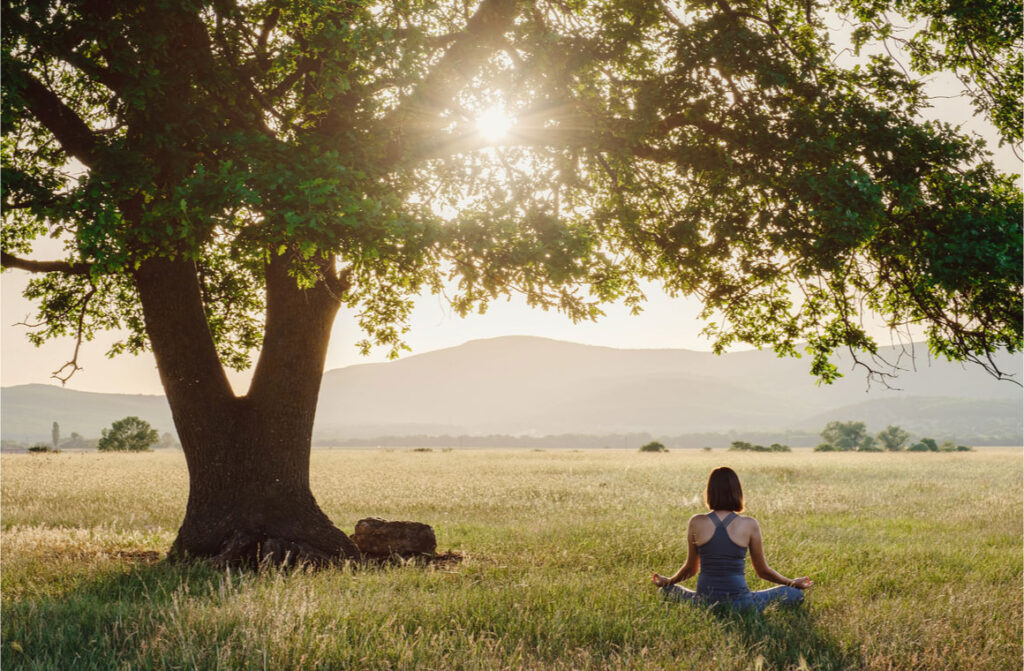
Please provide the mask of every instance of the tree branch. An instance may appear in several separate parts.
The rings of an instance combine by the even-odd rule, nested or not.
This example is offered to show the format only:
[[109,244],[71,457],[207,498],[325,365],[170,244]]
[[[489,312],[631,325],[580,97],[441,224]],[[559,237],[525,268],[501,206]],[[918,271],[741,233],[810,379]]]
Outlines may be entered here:
[[[113,91],[119,92],[126,82],[125,78],[108,67],[104,67],[74,49],[81,41],[81,37],[75,34],[75,30],[70,30],[61,35],[61,40],[49,40],[37,45],[46,53],[75,67]],[[24,36],[32,34],[36,27],[14,11],[4,13],[3,20],[12,26],[16,32]]]
[[[285,408],[297,414],[305,413],[300,399],[316,398],[322,377],[327,348],[333,323],[343,297],[335,292],[342,280],[335,272],[333,257],[319,262],[320,278],[313,287],[300,288],[295,278],[289,274],[293,253],[281,255],[273,255],[265,267],[266,287],[266,314],[264,338],[247,396],[257,410],[265,411],[272,406],[279,410]],[[309,430],[312,430],[312,413],[308,413]],[[343,270],[344,280],[348,281],[348,271]]]
[[285,93],[301,79],[305,75],[313,71],[314,67],[318,62],[320,58],[307,58],[297,65],[295,69],[287,75],[272,89],[267,94],[270,100],[275,100]]
[[257,59],[261,60],[261,66],[267,69],[267,64],[266,49],[269,36],[276,26],[280,16],[280,8],[274,7],[265,18],[258,37],[255,51]]
[[[82,300],[77,321],[76,337],[74,351],[71,359],[50,375],[58,380],[64,385],[81,368],[78,363],[78,358],[83,340],[85,324],[85,319],[90,301],[98,289],[93,284]],[[69,367],[71,372],[64,373]]]
[[200,416],[211,407],[235,399],[234,394],[220,362],[203,306],[195,262],[181,257],[174,259],[155,256],[142,262],[134,272],[135,285],[142,305],[145,327],[163,384],[178,426],[192,416]]
[[665,0],[658,0],[658,4],[661,6],[663,15],[678,28],[684,28],[685,25],[681,18],[671,8]]
[[36,273],[60,272],[69,275],[86,275],[90,273],[91,264],[80,262],[54,261],[39,261],[19,258],[3,251],[0,255],[0,266],[7,268],[14,268]]
[[57,138],[65,152],[77,159],[87,167],[91,167],[97,162],[99,145],[96,136],[78,114],[64,103],[60,98],[29,72],[23,64],[11,60],[6,63],[9,69],[3,74],[21,84],[17,93],[30,112]]
[[425,135],[438,131],[441,121],[440,112],[449,107],[459,88],[469,81],[490,54],[504,46],[502,35],[512,24],[516,11],[516,0],[482,0],[475,13],[468,19],[465,30],[451,45],[435,66],[423,79],[413,92],[384,120],[383,126],[393,128],[393,139],[388,151],[389,162],[399,162],[407,151],[411,126],[416,134]]

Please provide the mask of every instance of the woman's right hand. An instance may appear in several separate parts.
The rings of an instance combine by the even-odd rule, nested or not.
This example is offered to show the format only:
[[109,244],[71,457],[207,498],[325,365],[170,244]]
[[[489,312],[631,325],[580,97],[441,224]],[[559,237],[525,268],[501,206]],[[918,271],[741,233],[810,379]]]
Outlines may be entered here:
[[804,590],[813,585],[813,581],[807,577],[802,577],[794,579],[792,586],[799,589]]
[[665,587],[670,585],[669,579],[656,573],[654,573],[652,577],[652,582],[659,587]]

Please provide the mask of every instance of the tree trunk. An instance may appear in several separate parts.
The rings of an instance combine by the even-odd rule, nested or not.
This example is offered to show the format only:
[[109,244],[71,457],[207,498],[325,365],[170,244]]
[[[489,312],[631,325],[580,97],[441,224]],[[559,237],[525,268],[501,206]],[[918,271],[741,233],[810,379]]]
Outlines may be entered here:
[[[319,508],[309,486],[310,451],[313,421],[329,336],[344,288],[333,275],[309,289],[300,290],[287,274],[287,258],[277,257],[267,267],[267,316],[264,342],[248,396],[235,397],[221,366],[204,316],[195,264],[189,260],[149,259],[135,273],[148,333],[187,462],[190,488],[184,520],[169,555],[175,558],[209,558],[221,563],[239,564],[309,562],[323,564],[360,556],[357,547]],[[325,271],[332,271],[333,260],[324,262]]]
[[[334,525],[317,504],[309,486],[310,434],[304,432],[287,405],[275,411],[259,410],[244,397],[227,407],[210,413],[209,419],[220,425],[216,435],[199,446],[182,439],[189,465],[189,496],[184,519],[170,553],[173,558],[208,557],[219,563],[248,564],[265,561],[284,563],[303,561],[324,564],[358,556],[358,551],[347,536]],[[315,407],[316,398],[304,400]]]

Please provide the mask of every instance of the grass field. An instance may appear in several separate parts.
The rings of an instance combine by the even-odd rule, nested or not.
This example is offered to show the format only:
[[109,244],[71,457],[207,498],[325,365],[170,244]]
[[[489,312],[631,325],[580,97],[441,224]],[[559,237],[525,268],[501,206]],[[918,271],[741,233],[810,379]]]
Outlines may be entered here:
[[[162,560],[183,512],[187,479],[181,453],[12,455],[2,457],[2,664],[4,669],[812,669],[1019,670],[1022,656],[1022,463],[1020,449],[952,454],[764,454],[688,451],[654,454],[618,451],[316,451],[313,458],[314,490],[326,511],[345,530],[365,515],[432,523],[442,551],[459,551],[464,560],[450,565],[249,573],[170,565]],[[770,609],[762,615],[734,615],[660,602],[648,578],[652,572],[671,573],[685,560],[685,521],[702,507],[699,497],[709,469],[722,463],[735,467],[744,483],[749,513],[761,521],[769,562],[786,576],[811,575],[817,583],[799,609]],[[754,589],[769,586],[749,574]]]

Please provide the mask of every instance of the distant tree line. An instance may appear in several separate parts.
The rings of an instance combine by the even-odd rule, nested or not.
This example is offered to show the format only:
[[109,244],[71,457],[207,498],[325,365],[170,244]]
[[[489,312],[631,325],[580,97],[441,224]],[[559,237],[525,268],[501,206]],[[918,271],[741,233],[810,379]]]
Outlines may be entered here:
[[744,441],[756,444],[767,444],[778,443],[801,446],[812,446],[818,442],[817,433],[806,431],[790,431],[786,432],[705,432],[671,436],[657,435],[647,432],[606,434],[556,434],[541,436],[529,436],[501,434],[479,435],[430,435],[422,434],[398,436],[394,435],[370,437],[318,437],[314,442],[314,446],[347,447],[510,447],[594,449],[607,448],[636,449],[655,440],[669,449],[697,449],[706,447],[725,448],[735,441]]
[[816,452],[838,451],[878,452],[887,451],[928,451],[937,452],[972,451],[971,447],[957,444],[948,440],[938,444],[933,438],[922,437],[918,442],[905,446],[911,434],[895,425],[890,425],[874,436],[867,431],[865,423],[849,421],[830,421],[821,433],[824,442],[815,447]]
[[789,446],[778,443],[773,443],[769,446],[754,444],[744,441],[733,441],[727,451],[742,451],[765,452],[790,452],[791,450]]
[[[614,448],[661,452],[644,446],[656,443],[665,449],[727,449],[732,451],[789,452],[792,446],[815,446],[816,451],[932,451],[930,445],[935,442],[935,451],[966,450],[970,448],[947,441],[940,443],[924,437],[918,442],[908,444],[911,434],[898,426],[889,426],[876,434],[870,434],[863,422],[847,422],[831,421],[820,434],[801,431],[777,432],[713,432],[660,436],[645,432],[618,434],[559,434],[540,436],[529,436],[501,434],[477,435],[429,435],[425,434],[343,438],[320,437],[312,444],[327,447],[387,447],[473,448],[504,447],[589,449]],[[1003,436],[990,441],[971,441],[981,445],[1012,445],[1020,442],[1019,437]]]
[[26,451],[34,453],[59,452],[63,450],[73,450],[77,451],[95,449],[102,451],[147,451],[153,448],[164,449],[181,447],[176,438],[171,432],[158,433],[147,421],[131,416],[113,422],[110,428],[103,429],[101,437],[97,439],[88,439],[76,432],[71,432],[70,436],[62,439],[59,422],[54,421],[51,428],[51,442],[26,443],[13,440],[3,440],[0,447],[4,451]]

